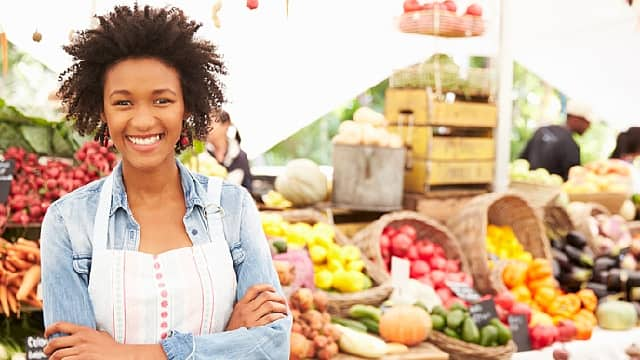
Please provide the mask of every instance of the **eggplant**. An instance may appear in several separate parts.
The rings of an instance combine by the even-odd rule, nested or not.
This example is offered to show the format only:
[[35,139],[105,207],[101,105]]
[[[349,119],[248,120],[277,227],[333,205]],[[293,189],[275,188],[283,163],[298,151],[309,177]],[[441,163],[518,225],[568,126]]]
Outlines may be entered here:
[[554,278],[558,279],[562,271],[562,269],[560,264],[558,260],[554,258],[551,263],[552,267],[552,271]]
[[572,231],[567,234],[566,238],[566,242],[570,245],[581,250],[584,249],[587,244],[587,240],[585,239],[584,235],[580,233],[575,231]]
[[569,271],[572,267],[572,266],[566,254],[558,249],[552,248],[551,250],[553,258],[553,259],[557,261],[563,271]]
[[620,269],[611,269],[608,274],[607,277],[606,284],[608,291],[613,292],[618,292],[622,291],[622,284],[621,273]]
[[607,281],[609,272],[607,270],[597,271],[594,270],[593,276],[592,277],[592,281],[602,284],[606,286]]
[[618,266],[619,266],[619,261],[617,258],[613,258],[606,256],[603,256],[596,258],[594,262],[594,271],[596,271],[609,270]]
[[553,240],[550,240],[551,247],[555,249],[562,250],[563,250],[564,246],[563,242],[560,242],[562,241],[555,239],[551,239]]
[[573,267],[571,271],[567,271],[560,274],[559,279],[560,283],[567,289],[569,289],[572,293],[580,289],[584,283],[590,281],[592,274],[591,270],[577,267]]
[[564,251],[567,255],[570,260],[575,264],[581,266],[592,268],[594,264],[594,258],[578,249],[570,245],[565,245]]
[[599,299],[604,298],[609,295],[606,285],[598,283],[592,282],[590,282],[586,284],[586,288],[593,290],[596,295]]

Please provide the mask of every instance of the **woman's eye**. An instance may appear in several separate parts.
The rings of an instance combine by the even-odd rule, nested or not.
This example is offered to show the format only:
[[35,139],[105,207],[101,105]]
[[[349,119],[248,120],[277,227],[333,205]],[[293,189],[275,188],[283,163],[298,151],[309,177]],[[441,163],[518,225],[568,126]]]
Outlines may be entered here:
[[169,99],[165,98],[158,98],[160,99],[156,99],[155,102],[157,104],[163,105],[172,103],[173,101]]
[[116,106],[130,106],[132,104],[131,101],[127,100],[118,100],[114,102],[115,107]]

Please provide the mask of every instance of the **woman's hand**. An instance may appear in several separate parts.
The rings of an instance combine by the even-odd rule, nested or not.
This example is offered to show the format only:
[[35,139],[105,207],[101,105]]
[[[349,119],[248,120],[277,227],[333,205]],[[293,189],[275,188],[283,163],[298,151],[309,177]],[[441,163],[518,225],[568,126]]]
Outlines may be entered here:
[[277,320],[285,318],[288,313],[286,299],[278,294],[273,286],[266,284],[261,284],[250,287],[245,295],[235,306],[228,324],[226,330],[229,331],[244,327],[249,328],[266,325]]
[[46,329],[44,336],[47,338],[52,335],[58,333],[65,333],[69,335],[52,339],[44,349],[44,353],[48,356],[50,360],[75,360],[128,359],[140,358],[145,359],[167,359],[160,345],[126,345],[117,343],[108,333],[90,328],[65,322],[60,322],[52,325]]

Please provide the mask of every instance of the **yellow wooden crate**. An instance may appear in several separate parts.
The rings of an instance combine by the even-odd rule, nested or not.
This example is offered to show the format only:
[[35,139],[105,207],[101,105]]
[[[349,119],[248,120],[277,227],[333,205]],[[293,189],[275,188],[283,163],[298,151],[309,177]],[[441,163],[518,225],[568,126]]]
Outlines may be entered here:
[[489,137],[445,136],[441,136],[433,135],[432,127],[420,126],[389,126],[388,130],[393,133],[400,135],[405,143],[411,150],[413,157],[426,159],[439,160],[485,160],[494,159],[495,155],[495,143],[493,138]]
[[428,125],[474,127],[495,127],[497,122],[497,107],[493,104],[456,101],[452,103],[447,103],[434,100],[430,101],[427,95],[427,91],[423,89],[406,89],[388,88],[385,95],[385,118],[391,123],[400,123],[412,125]]
[[494,180],[494,160],[474,161],[434,161],[418,159],[412,159],[407,165],[407,169],[405,170],[404,185],[405,191],[422,193],[429,190],[432,186],[455,185],[488,184]]

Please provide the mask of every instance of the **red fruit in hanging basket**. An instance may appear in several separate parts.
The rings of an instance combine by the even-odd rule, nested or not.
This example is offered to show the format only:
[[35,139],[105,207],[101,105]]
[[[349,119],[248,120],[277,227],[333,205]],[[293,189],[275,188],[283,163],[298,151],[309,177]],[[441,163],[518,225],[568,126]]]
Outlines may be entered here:
[[447,0],[443,2],[443,3],[448,11],[455,12],[457,11],[457,7],[456,3],[452,0]]
[[422,10],[422,6],[419,4],[417,0],[405,0],[403,4],[403,8],[405,13],[411,12],[418,11]]
[[417,260],[411,263],[410,272],[410,277],[415,279],[416,278],[420,278],[427,274],[430,270],[429,266],[425,261],[421,260]]
[[251,10],[253,10],[257,8],[259,4],[258,0],[247,0],[246,6]]
[[482,7],[478,4],[472,4],[467,8],[466,13],[467,14],[473,16],[481,17],[483,13]]
[[407,253],[407,259],[411,260],[412,261],[417,260],[419,259],[418,248],[414,245],[412,245],[409,249]]

